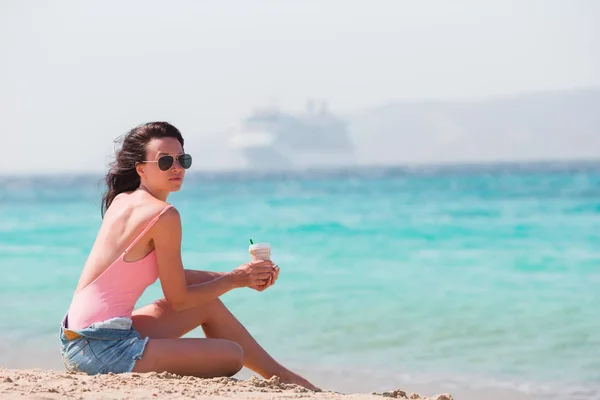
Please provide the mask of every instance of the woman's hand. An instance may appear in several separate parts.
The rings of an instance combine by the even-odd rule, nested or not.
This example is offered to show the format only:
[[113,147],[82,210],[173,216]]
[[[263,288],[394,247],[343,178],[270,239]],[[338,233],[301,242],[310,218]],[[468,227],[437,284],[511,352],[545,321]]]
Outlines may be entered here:
[[241,265],[228,274],[232,279],[234,287],[249,287],[255,289],[265,286],[273,279],[275,269],[272,261],[268,260],[261,260],[257,261],[252,261],[246,264]]
[[253,287],[255,286],[250,287],[260,292],[264,291],[265,290],[271,286],[274,285],[277,280],[279,275],[280,267],[276,265],[275,265],[268,280],[264,284],[260,285]]

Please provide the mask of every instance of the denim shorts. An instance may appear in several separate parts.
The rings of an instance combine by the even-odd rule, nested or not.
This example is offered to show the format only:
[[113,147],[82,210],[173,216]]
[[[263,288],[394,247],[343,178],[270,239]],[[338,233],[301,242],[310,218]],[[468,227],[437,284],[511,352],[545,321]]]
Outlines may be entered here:
[[149,338],[142,339],[140,335],[133,326],[130,318],[115,318],[102,322],[95,323],[86,328],[80,330],[68,329],[68,320],[66,315],[60,326],[61,353],[66,369],[73,372],[82,372],[92,375],[98,374],[131,372],[137,360],[141,358]]

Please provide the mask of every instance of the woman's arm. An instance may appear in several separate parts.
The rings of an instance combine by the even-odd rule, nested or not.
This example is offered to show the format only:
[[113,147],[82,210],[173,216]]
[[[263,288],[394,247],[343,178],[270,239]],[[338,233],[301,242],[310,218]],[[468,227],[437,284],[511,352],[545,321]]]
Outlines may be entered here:
[[219,278],[227,274],[226,272],[215,272],[211,271],[197,270],[186,269],[184,270],[187,286],[207,282]]
[[273,271],[272,262],[268,261],[255,262],[241,266],[229,273],[221,274],[214,279],[198,284],[188,286],[181,258],[181,252],[182,230],[180,216],[176,209],[172,208],[164,213],[152,229],[152,235],[158,262],[159,277],[165,298],[174,310],[182,310],[202,305],[222,295],[235,288],[258,285],[267,281]]

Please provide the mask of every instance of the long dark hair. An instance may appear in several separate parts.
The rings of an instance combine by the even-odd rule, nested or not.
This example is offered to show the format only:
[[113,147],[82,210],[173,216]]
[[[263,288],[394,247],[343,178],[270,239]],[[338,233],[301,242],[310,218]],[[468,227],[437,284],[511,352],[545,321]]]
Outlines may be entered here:
[[110,168],[105,178],[107,189],[102,198],[101,209],[102,217],[118,194],[134,190],[138,188],[140,184],[140,177],[136,170],[136,164],[146,160],[146,146],[152,139],[170,137],[177,139],[183,148],[184,140],[179,130],[172,125],[166,122],[151,122],[136,127],[131,130],[114,142],[121,143],[121,146],[115,150],[115,160],[110,164]]

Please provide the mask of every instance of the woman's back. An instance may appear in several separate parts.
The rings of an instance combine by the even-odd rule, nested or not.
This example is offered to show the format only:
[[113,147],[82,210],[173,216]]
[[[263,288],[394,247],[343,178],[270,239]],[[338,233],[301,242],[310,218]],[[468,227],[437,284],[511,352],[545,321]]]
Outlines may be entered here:
[[93,323],[116,317],[130,317],[136,302],[146,288],[158,278],[158,268],[151,238],[147,233],[162,214],[172,207],[143,191],[137,191],[132,193],[124,193],[117,196],[104,216],[101,228],[85,265],[69,309],[69,326],[77,330]]

